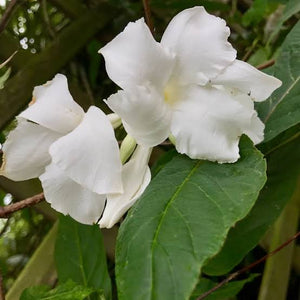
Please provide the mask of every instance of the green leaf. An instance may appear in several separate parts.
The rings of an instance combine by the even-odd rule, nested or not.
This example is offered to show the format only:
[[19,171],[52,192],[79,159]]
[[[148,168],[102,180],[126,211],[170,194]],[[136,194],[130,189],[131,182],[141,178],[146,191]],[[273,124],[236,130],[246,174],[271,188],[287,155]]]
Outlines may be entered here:
[[61,216],[59,222],[59,226],[55,252],[55,258],[59,281],[64,282],[70,279],[77,283],[87,287],[98,289],[103,289],[106,299],[111,299],[111,284],[107,269],[106,257],[101,232],[97,225],[92,226],[80,224],[69,217]]
[[221,252],[214,257],[203,269],[206,274],[213,275],[220,275],[225,274],[238,264],[249,251],[254,248],[267,230],[277,218],[286,204],[291,198],[297,185],[297,178],[299,174],[300,164],[299,156],[300,150],[300,137],[270,154],[267,159],[268,165],[268,180],[260,195],[258,200],[248,216],[244,219],[236,224],[230,231]]
[[219,251],[227,235],[229,228],[246,215],[253,205],[265,181],[265,162],[260,152],[255,149],[249,139],[243,135],[241,142],[241,158],[236,164],[219,164],[206,161],[192,160],[185,156],[178,154],[155,176],[143,195],[127,216],[120,229],[117,241],[116,262],[116,276],[119,295],[119,300],[152,299],[161,299],[166,300],[187,299],[192,292],[197,282],[201,268],[204,262]]
[[275,137],[282,132],[299,123],[300,119],[300,108],[299,104],[300,90],[300,21],[297,23],[288,35],[283,44],[281,53],[276,63],[274,70],[274,76],[280,79],[283,83],[281,87],[273,93],[273,95],[266,101],[257,104],[258,113],[260,117],[264,122],[266,126],[265,131],[265,136],[264,143]]
[[287,20],[300,11],[300,1],[298,0],[289,0],[285,8],[281,17],[276,24],[275,28],[273,28],[272,33],[269,38],[268,41],[269,44],[279,32],[282,28],[282,26]]
[[154,164],[151,169],[151,175],[152,179],[161,171],[168,162],[172,160],[172,159],[178,152],[174,149],[171,150],[167,152],[158,159]]
[[256,25],[264,19],[269,15],[275,11],[279,4],[282,4],[288,1],[286,0],[254,0],[252,6],[248,9],[244,15],[243,14],[242,21],[243,25],[248,26],[252,24],[252,25]]
[[20,300],[41,300],[45,299],[58,300],[83,300],[94,292],[94,290],[90,288],[78,285],[72,281],[65,282],[67,283],[59,285],[54,289],[52,289],[48,286],[44,285],[40,286],[36,286],[28,288],[21,294]]
[[8,68],[5,73],[1,76],[0,77],[0,89],[3,89],[4,87],[5,82],[7,81],[10,75],[11,71],[11,70],[12,69]]
[[[232,281],[221,287],[205,298],[207,300],[218,300],[227,299],[233,297],[239,293],[241,291],[245,284],[250,282],[258,276],[258,274],[251,274],[247,279],[236,281]],[[200,278],[200,279],[190,299],[191,300],[195,300],[200,296],[206,292],[214,287],[217,283],[213,281],[206,278]]]
[[266,143],[261,144],[256,147],[265,155],[267,155],[272,152],[289,143],[296,139],[300,136],[300,123],[298,123],[298,124],[286,130],[278,135],[273,139]]
[[16,50],[10,57],[0,64],[0,69],[1,69],[6,65],[9,63],[9,62],[14,56],[17,52]]

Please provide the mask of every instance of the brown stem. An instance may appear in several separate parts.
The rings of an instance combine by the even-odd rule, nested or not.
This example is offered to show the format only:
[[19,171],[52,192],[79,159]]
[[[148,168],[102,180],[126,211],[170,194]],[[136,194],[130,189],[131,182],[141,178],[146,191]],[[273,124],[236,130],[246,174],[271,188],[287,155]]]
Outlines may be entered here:
[[154,31],[151,15],[151,11],[149,3],[149,0],[143,0],[143,4],[145,15],[146,22],[152,34],[153,35],[154,35]]
[[2,17],[0,21],[0,35],[4,29],[5,29],[14,10],[17,5],[19,0],[11,0],[8,5],[4,13],[3,13]]
[[174,145],[168,140],[164,141],[158,145],[162,146],[165,146]]
[[261,70],[271,66],[276,62],[274,61],[276,60],[272,59],[268,61],[265,61],[267,62],[261,64],[255,67],[260,70]]
[[3,207],[0,206],[0,218],[8,218],[10,214],[15,212],[26,207],[32,206],[44,200],[45,200],[44,195],[44,193],[41,193],[31,197],[17,202]]
[[222,281],[211,289],[204,293],[199,297],[198,296],[197,300],[201,300],[205,298],[212,293],[227,283],[241,274],[251,269],[257,265],[261,263],[278,252],[300,236],[300,231],[284,243],[274,250],[261,258],[250,265],[247,266],[234,273],[230,274],[226,279]]

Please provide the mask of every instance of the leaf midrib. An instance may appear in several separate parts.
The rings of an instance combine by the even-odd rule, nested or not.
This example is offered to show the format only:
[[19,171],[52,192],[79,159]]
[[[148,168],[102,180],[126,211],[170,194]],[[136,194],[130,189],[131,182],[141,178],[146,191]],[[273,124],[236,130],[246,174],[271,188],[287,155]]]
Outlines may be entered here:
[[[83,260],[82,253],[81,249],[79,236],[78,232],[78,228],[79,227],[75,226],[75,238],[78,250],[79,259],[80,263],[79,266],[82,276],[84,284],[84,286],[88,287],[87,283],[87,280],[86,275],[83,268]],[[90,296],[87,296],[87,299],[90,300]]]
[[277,107],[282,101],[289,92],[290,94],[290,92],[294,87],[296,85],[300,78],[300,77],[299,75],[290,86],[283,94],[280,98],[272,108],[269,112],[264,120],[265,125],[266,124],[268,120],[271,116]]
[[151,295],[151,299],[154,299],[154,293],[153,295],[154,290],[153,277],[154,269],[154,265],[153,254],[157,243],[157,239],[163,222],[167,212],[170,206],[176,198],[179,193],[182,189],[184,185],[188,182],[191,177],[196,171],[199,167],[202,162],[203,164],[203,161],[198,161],[193,167],[182,183],[179,185],[175,192],[166,205],[164,210],[163,211],[156,230],[154,234],[154,237],[152,241],[151,248],[151,269],[150,273],[151,279],[151,289],[150,287]]

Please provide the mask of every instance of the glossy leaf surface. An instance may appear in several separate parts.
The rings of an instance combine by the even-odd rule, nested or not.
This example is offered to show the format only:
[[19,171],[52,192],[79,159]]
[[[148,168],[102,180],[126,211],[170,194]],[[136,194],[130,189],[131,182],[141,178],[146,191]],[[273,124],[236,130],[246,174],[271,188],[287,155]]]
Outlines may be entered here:
[[231,229],[221,252],[216,256],[205,266],[203,270],[206,274],[215,275],[220,275],[225,274],[231,270],[234,266],[238,264],[249,251],[254,248],[267,230],[273,223],[279,215],[287,202],[291,199],[297,186],[297,177],[299,176],[300,162],[298,158],[300,151],[300,137],[292,142],[272,153],[270,153],[267,160],[268,164],[268,179],[266,184],[260,194],[258,200],[248,216],[244,219],[237,223],[235,227]]
[[116,270],[119,299],[165,299],[188,299],[197,282],[201,268],[204,262],[219,251],[225,239],[229,229],[239,220],[247,214],[253,205],[265,181],[265,163],[260,152],[255,149],[247,137],[243,137],[241,144],[241,159],[235,164],[220,164],[203,161],[192,160],[182,155],[176,155],[154,178],[144,194],[129,214],[120,229],[117,243],[116,260]]
[[96,289],[103,289],[106,299],[110,299],[111,295],[111,284],[107,269],[106,258],[101,231],[97,225],[92,226],[80,224],[69,217],[61,216],[59,226],[55,252],[55,258],[59,281],[64,282],[70,279],[77,283],[86,287],[90,287]]

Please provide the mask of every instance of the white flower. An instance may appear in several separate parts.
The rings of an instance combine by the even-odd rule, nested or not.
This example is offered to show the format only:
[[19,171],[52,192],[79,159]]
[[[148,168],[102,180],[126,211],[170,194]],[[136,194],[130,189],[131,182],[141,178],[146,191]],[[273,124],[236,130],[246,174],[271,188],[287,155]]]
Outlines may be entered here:
[[256,143],[262,142],[264,126],[257,116],[253,101],[263,101],[277,88],[282,84],[279,80],[263,73],[246,63],[236,59],[236,52],[227,40],[230,32],[224,20],[207,13],[203,7],[195,7],[183,11],[173,18],[166,30],[160,43],[156,42],[153,38],[143,19],[128,24],[125,30],[99,51],[104,56],[108,75],[117,84],[124,89],[109,97],[107,101],[108,106],[122,118],[124,126],[128,133],[136,139],[138,144],[150,147],[157,145],[171,135],[175,138],[177,150],[181,153],[185,153],[192,158],[205,159],[221,162],[235,162],[239,157],[238,145],[240,136],[245,133]]
[[142,194],[150,182],[151,178],[151,173],[148,164],[151,152],[150,148],[138,145],[130,160],[123,166],[122,173],[122,177],[124,189],[124,193],[115,194],[111,194],[107,195],[107,201],[105,209],[99,224],[101,228],[111,228],[122,216],[136,201]]
[[[3,147],[3,162],[1,167],[0,174],[13,180],[24,180],[39,177],[42,183],[46,200],[58,211],[69,215],[81,223],[90,224],[97,222],[104,210],[106,199],[118,194],[124,203],[132,203],[132,197],[137,193],[142,193],[149,180],[145,177],[148,171],[147,160],[141,169],[137,170],[127,165],[135,164],[130,161],[122,167],[118,144],[115,138],[113,128],[107,116],[98,108],[93,105],[85,114],[82,109],[73,99],[68,90],[67,81],[65,76],[58,74],[54,79],[43,86],[35,87],[33,94],[33,100],[27,109],[17,117],[18,125],[9,135]],[[122,188],[127,184],[122,182],[122,177],[128,168],[135,180],[135,191],[129,192]],[[125,212],[123,207],[115,207],[115,214],[121,215]],[[149,156],[149,148],[141,150],[141,157]],[[112,116],[111,121],[117,123],[117,119]],[[108,224],[113,225],[110,219]],[[119,221],[114,217],[114,222]]]

